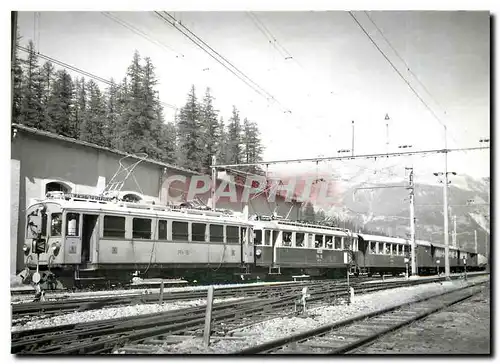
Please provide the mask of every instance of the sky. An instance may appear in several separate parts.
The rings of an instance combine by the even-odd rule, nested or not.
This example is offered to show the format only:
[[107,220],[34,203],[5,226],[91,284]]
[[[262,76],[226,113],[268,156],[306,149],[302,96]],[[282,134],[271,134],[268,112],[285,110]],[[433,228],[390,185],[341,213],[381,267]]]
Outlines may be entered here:
[[[352,120],[354,124],[355,154],[397,152],[399,145],[412,145],[414,150],[444,148],[444,123],[448,130],[448,148],[479,147],[479,138],[490,137],[490,16],[488,12],[466,11],[355,11],[351,14],[346,11],[291,11],[235,12],[212,11],[168,12],[175,18],[240,70],[263,91],[259,94],[210,57],[177,30],[152,12],[43,12],[20,12],[18,23],[23,45],[32,38],[39,52],[104,78],[120,81],[124,77],[134,51],[152,59],[159,82],[157,87],[162,101],[180,108],[184,105],[189,88],[194,84],[199,98],[203,97],[206,87],[210,87],[216,107],[227,122],[234,104],[242,117],[258,123],[265,149],[264,160],[296,159],[338,155],[337,150],[352,148]],[[450,153],[448,160],[449,170],[477,177],[490,176],[489,150],[463,153]],[[415,177],[443,169],[443,156],[438,156],[379,162],[381,169],[395,164],[398,176],[404,176],[404,165],[409,163],[420,169]],[[273,168],[278,171],[282,168],[320,169],[340,173],[354,165],[358,168],[374,168],[378,163],[361,161],[348,164],[338,162]],[[353,15],[405,79],[401,78],[355,21]],[[148,40],[116,22],[126,22],[146,35]],[[174,108],[165,108],[166,121],[174,120]],[[425,107],[406,82],[429,107]]]

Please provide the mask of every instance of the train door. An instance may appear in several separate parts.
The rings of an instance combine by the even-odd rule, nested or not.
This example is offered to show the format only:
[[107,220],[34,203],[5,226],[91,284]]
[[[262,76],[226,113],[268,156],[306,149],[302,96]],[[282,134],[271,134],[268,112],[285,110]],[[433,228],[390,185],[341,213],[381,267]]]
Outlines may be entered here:
[[254,263],[253,246],[253,239],[250,238],[252,235],[251,229],[250,229],[246,227],[242,227],[241,230],[241,245],[242,253],[241,255],[243,264],[244,263]]
[[86,263],[90,262],[92,257],[91,252],[96,249],[98,231],[97,227],[98,215],[83,214],[82,238],[81,261],[82,263]]
[[[81,231],[81,214],[72,212],[66,212],[66,222],[64,257],[64,262],[67,264],[81,264],[81,244],[82,240]],[[51,233],[54,228],[57,225],[52,222]]]

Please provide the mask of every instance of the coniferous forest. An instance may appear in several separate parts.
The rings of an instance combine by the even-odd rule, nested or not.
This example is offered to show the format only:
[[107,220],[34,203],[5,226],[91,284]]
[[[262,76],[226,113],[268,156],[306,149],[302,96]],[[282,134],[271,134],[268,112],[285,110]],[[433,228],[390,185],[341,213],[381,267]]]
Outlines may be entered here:
[[[25,57],[19,57],[17,49],[14,66],[13,105],[13,122],[132,154],[145,152],[151,159],[206,173],[212,163],[212,155],[217,156],[217,163],[251,163],[261,161],[263,149],[257,124],[241,116],[235,105],[231,111],[231,116],[226,123],[214,106],[214,98],[209,87],[202,93],[193,86],[188,90],[185,103],[177,112],[175,122],[165,122],[162,105],[156,86],[158,82],[152,60],[148,57],[142,58],[137,51],[133,54],[132,60],[121,81],[110,80],[109,84],[104,90],[92,79],[73,77],[64,69],[58,69],[49,60],[42,64],[30,40]],[[248,168],[249,172],[257,173],[259,168]]]

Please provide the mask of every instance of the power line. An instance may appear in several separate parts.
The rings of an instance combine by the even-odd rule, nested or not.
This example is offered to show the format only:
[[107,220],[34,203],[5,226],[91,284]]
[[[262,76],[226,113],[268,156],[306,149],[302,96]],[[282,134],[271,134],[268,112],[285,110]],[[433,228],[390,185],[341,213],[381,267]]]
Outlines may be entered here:
[[[58,60],[49,56],[43,54],[39,52],[36,52],[37,56],[41,58],[56,64],[62,67],[70,70],[105,84],[109,86],[117,86],[113,82],[91,73]],[[164,106],[173,109],[177,110],[177,106],[164,102],[159,102]],[[17,45],[17,48],[27,53],[30,53],[29,49],[19,45]]]
[[[413,77],[423,89],[429,96],[434,103],[440,108],[444,115],[446,115],[446,111],[444,109],[440,104],[433,96],[430,92],[411,69],[407,63],[400,55],[387,38],[382,31],[377,25],[367,11],[364,12],[368,18],[395,54],[401,61],[405,65],[406,69]],[[458,144],[458,143],[452,135],[452,139]]]
[[283,107],[283,105],[271,94],[264,89],[249,77],[241,71],[229,61],[200,38],[175,18],[167,12],[163,12],[165,16],[160,13],[155,11],[158,17],[159,17],[190,40],[201,49],[220,64],[257,93],[265,98],[269,101],[272,100],[281,106],[285,113],[291,113],[291,111]]
[[176,54],[176,58],[184,58],[184,55],[181,53],[179,53],[169,46],[160,41],[153,38],[146,33],[129,23],[122,19],[108,12],[101,12],[102,15],[122,26],[128,29],[138,35],[142,37],[150,42],[167,50]]
[[274,36],[259,18],[255,14],[251,12],[247,12],[247,14],[252,21],[259,30],[268,40],[268,41],[277,51],[284,59],[294,59],[291,55],[277,40]]
[[367,11],[364,11],[364,12],[368,18],[378,31],[389,46],[400,60],[402,61],[406,68],[409,73],[411,74],[424,90],[430,97],[435,104],[441,108],[444,114],[446,114],[446,112],[443,108],[437,101],[430,92],[411,69],[407,63],[400,55],[387,38],[382,31],[377,25]]
[[412,155],[434,154],[443,153],[447,154],[447,153],[460,151],[477,150],[489,149],[489,147],[472,147],[470,148],[439,149],[416,151],[392,153],[373,154],[357,155],[346,156],[326,157],[282,160],[268,161],[264,161],[253,163],[230,164],[224,165],[214,165],[210,167],[220,168],[250,166],[272,164],[286,164],[290,163],[313,162],[336,160],[372,159],[381,158],[398,157]]
[[387,56],[381,49],[374,40],[356,18],[350,10],[349,12],[350,15],[363,32],[382,55],[389,63],[394,70],[408,86],[415,95],[440,124],[444,127],[447,128],[446,124],[441,121],[441,120],[416,91],[401,73],[395,66]]

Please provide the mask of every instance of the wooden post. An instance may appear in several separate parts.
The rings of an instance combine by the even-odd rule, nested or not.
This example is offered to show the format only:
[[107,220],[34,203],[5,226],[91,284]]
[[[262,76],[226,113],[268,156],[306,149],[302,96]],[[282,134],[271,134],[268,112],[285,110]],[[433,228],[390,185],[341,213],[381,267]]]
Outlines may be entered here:
[[164,282],[162,278],[160,288],[159,303],[160,304],[162,304],[163,300],[164,288]]
[[203,339],[204,346],[207,347],[210,345],[211,322],[212,311],[213,301],[214,292],[214,288],[213,286],[209,286],[207,296],[207,303],[206,310],[205,323]]

